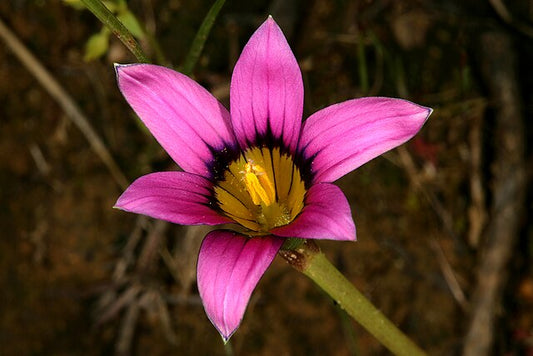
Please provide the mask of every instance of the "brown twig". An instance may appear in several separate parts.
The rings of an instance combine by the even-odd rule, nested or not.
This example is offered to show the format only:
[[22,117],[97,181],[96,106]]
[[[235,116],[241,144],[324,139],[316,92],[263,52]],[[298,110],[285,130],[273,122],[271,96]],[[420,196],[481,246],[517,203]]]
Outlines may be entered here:
[[154,303],[156,304],[157,311],[162,328],[166,338],[171,344],[176,345],[178,341],[172,325],[172,320],[169,309],[167,304],[160,293],[156,292],[154,295],[155,299]]
[[116,262],[115,268],[113,272],[113,277],[114,281],[119,282],[123,280],[126,274],[128,268],[135,263],[135,259],[134,252],[141,239],[143,235],[143,231],[147,228],[148,224],[148,217],[142,215],[138,215],[135,226],[129,236],[126,244],[122,250],[122,255],[120,259]]
[[506,268],[519,232],[521,218],[524,212],[525,194],[524,127],[515,65],[514,50],[509,36],[502,32],[492,31],[483,33],[479,42],[482,74],[487,84],[495,111],[496,124],[494,138],[495,155],[492,167],[493,179],[492,183],[493,201],[491,208],[491,218],[484,237],[485,244],[477,272],[477,281],[472,300],[472,317],[468,333],[466,337],[463,352],[465,356],[489,355],[493,340],[495,314],[499,306],[504,285]]
[[161,251],[161,255],[167,267],[178,284],[183,294],[186,294],[190,292],[191,285],[195,282],[196,274],[197,252],[200,248],[201,243],[203,239],[213,227],[199,225],[197,226],[191,226],[183,227],[179,237],[176,241],[172,254],[164,247]]
[[[397,149],[400,159],[401,164],[406,171],[413,187],[426,198],[443,225],[450,237],[457,241],[457,237],[453,229],[452,219],[448,211],[442,205],[435,195],[424,187],[419,177],[420,175],[409,153],[405,147],[402,146]],[[469,307],[464,293],[458,282],[453,269],[441,248],[439,243],[434,237],[430,243],[439,263],[440,268],[446,282],[453,296],[462,309],[465,310]]]
[[137,297],[142,290],[142,286],[137,283],[128,287],[122,294],[106,307],[104,312],[102,312],[96,323],[98,325],[102,324],[108,321],[116,316],[121,310],[130,305],[137,299]]
[[509,25],[513,27],[525,35],[529,37],[533,38],[533,26],[525,22],[515,19],[502,0],[488,0],[488,1],[494,10],[498,15],[503,20]]
[[463,311],[467,311],[469,309],[469,305],[464,293],[457,279],[455,272],[451,266],[438,240],[434,237],[430,237],[429,243],[435,254],[443,275],[452,294],[458,303],[461,307]]
[[476,113],[472,116],[469,133],[469,137],[470,157],[469,156],[470,172],[470,191],[471,201],[468,210],[469,223],[468,238],[469,245],[476,248],[479,244],[483,229],[486,225],[487,217],[485,195],[482,180],[482,119],[480,114]]
[[118,338],[117,342],[115,346],[115,355],[120,356],[126,356],[131,354],[131,349],[135,330],[140,311],[140,307],[138,303],[135,302],[130,304],[128,308],[125,316],[123,319]]
[[424,188],[417,168],[410,154],[404,146],[400,146],[397,150],[400,160],[400,164],[406,171],[412,185],[418,191],[427,199],[435,213],[440,220],[447,234],[456,241],[459,241],[453,227],[453,220],[450,214],[443,206],[434,193]]
[[157,220],[154,223],[150,231],[149,232],[137,262],[136,268],[137,272],[142,274],[148,272],[153,268],[154,264],[159,256],[159,252],[161,244],[164,238],[165,231],[166,231],[169,225],[166,221]]

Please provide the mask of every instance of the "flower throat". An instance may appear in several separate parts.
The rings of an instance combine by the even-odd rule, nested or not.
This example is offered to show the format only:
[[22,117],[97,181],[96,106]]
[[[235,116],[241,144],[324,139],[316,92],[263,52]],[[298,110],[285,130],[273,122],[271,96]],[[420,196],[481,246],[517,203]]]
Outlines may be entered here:
[[288,224],[299,214],[303,207],[305,192],[305,185],[301,177],[300,173],[291,156],[281,152],[280,148],[255,147],[247,150],[228,165],[223,177],[214,187],[214,192],[219,206],[223,213],[253,233],[266,233],[272,229]]

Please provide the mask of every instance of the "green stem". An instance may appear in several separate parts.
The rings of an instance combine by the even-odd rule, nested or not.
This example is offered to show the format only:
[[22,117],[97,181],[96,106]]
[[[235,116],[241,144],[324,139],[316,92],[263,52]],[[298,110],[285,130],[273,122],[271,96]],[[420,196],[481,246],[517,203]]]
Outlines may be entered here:
[[181,72],[187,75],[191,74],[199,58],[211,29],[217,16],[225,2],[225,0],[216,0],[214,4],[213,4],[201,25],[195,37],[182,67]]
[[126,28],[100,0],[81,0],[86,7],[105,25],[114,33],[133,54],[139,62],[148,63],[149,61],[147,57],[138,43],[130,32]]
[[158,42],[152,33],[150,33],[143,27],[144,34],[146,39],[153,50],[158,64],[166,66],[170,66],[170,63],[166,57]]
[[295,250],[281,250],[280,255],[284,258],[296,269],[303,273],[311,279],[327,293],[354,319],[370,332],[379,341],[393,353],[397,355],[416,356],[426,354],[404,334],[360,292],[333,266],[312,240],[308,240]]

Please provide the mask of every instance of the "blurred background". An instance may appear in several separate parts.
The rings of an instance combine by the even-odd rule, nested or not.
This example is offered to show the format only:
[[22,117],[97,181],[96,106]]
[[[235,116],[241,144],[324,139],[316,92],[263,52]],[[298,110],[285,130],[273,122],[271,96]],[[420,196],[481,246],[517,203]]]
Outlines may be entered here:
[[[436,110],[419,134],[407,144],[367,164],[337,182],[349,197],[358,231],[358,242],[319,242],[336,266],[379,308],[431,355],[533,355],[532,199],[531,193],[533,89],[533,1],[529,0],[351,0],[228,0],[221,11],[192,75],[227,106],[232,68],[252,32],[272,13],[284,31],[302,69],[305,86],[305,117],[325,106],[351,98],[371,95],[403,97]],[[135,63],[135,57],[76,0],[5,0],[0,2],[0,223],[0,355],[387,355],[387,351],[340,309],[317,287],[278,256],[253,294],[243,322],[226,349],[204,312],[195,285],[196,254],[207,229],[175,226],[111,209],[126,183],[143,174],[158,170],[174,169],[169,158],[137,120],[116,87],[113,63]],[[212,0],[109,0],[108,5],[131,28],[153,61],[180,68]],[[35,56],[36,62],[15,51],[19,40]]]

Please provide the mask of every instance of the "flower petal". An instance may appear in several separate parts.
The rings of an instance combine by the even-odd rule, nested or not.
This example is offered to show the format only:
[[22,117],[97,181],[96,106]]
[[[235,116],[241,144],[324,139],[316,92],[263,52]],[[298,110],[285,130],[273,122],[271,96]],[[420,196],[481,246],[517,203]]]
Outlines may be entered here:
[[208,180],[200,176],[185,172],[158,172],[143,176],[134,181],[120,197],[114,207],[127,211],[141,214],[179,224],[193,225],[200,224],[214,225],[232,222],[231,220],[220,215],[209,207],[209,200],[212,193],[211,189],[212,183]]
[[303,83],[301,73],[297,62],[280,28],[270,16],[255,32],[245,47],[234,69],[231,84],[230,104],[232,124],[237,138],[242,148],[246,148],[260,139],[269,139],[268,134],[272,133],[274,140],[280,139],[291,152],[295,150],[300,130],[303,106]]
[[209,166],[213,159],[213,153],[235,145],[235,141],[231,128],[228,111],[205,89],[191,79],[184,75],[164,67],[146,64],[135,64],[133,65],[117,65],[116,69],[119,88],[128,102],[161,145],[178,165],[185,171],[210,177]]
[[225,341],[229,339],[239,325],[242,319],[251,294],[260,279],[276,255],[284,240],[273,236],[250,238],[228,231],[217,230],[208,234],[203,241],[198,258],[197,272],[198,288],[206,313]]
[[339,187],[328,183],[320,183],[312,186],[307,193],[303,209],[299,216],[289,224],[272,230],[271,233],[277,236],[316,239],[347,240],[356,240],[356,235],[355,226],[353,221],[349,204],[344,194]]
[[305,160],[312,162],[310,167],[314,177],[314,182],[332,182],[365,163],[387,151],[402,144],[414,136],[420,129],[431,113],[431,109],[415,104],[405,100],[379,97],[371,97],[351,100],[330,106],[317,112],[308,118],[304,123],[298,149]]

